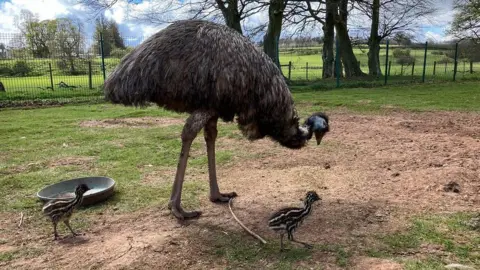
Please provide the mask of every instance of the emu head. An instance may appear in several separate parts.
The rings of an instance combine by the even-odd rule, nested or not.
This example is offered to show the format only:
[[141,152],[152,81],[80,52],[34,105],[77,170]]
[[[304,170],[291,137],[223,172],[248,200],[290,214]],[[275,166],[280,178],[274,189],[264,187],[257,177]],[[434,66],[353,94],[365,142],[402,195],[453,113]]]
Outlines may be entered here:
[[316,201],[321,201],[321,197],[314,191],[308,191],[305,198],[305,202],[312,203]]
[[76,187],[75,194],[78,196],[82,195],[87,192],[87,191],[91,189],[85,184],[81,184]]
[[326,114],[319,112],[315,112],[317,113],[313,113],[310,117],[306,119],[304,125],[300,127],[301,132],[302,132],[304,137],[306,137],[309,141],[314,133],[318,145],[320,144],[324,136],[328,131],[329,133],[329,122],[328,117]]

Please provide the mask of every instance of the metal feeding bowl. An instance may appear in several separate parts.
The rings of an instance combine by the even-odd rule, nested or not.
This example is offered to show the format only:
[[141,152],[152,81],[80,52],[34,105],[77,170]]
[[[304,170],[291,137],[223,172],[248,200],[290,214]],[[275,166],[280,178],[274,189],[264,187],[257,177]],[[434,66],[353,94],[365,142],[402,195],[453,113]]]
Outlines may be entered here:
[[75,197],[75,190],[78,185],[83,183],[87,185],[91,189],[85,193],[82,202],[81,206],[89,205],[103,201],[110,197],[114,192],[115,181],[113,179],[106,177],[84,177],[82,178],[77,178],[64,181],[53,184],[45,187],[38,192],[37,193],[37,197],[41,200],[45,202],[54,199],[71,199]]

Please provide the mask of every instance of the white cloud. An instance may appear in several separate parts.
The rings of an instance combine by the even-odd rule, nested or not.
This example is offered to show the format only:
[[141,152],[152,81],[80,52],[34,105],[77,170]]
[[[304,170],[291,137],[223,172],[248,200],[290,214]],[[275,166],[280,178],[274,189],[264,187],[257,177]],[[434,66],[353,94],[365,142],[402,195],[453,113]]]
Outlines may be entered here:
[[453,40],[453,37],[449,35],[444,35],[430,31],[426,31],[424,35],[424,39],[425,41],[432,40],[438,43],[444,42],[448,42]]

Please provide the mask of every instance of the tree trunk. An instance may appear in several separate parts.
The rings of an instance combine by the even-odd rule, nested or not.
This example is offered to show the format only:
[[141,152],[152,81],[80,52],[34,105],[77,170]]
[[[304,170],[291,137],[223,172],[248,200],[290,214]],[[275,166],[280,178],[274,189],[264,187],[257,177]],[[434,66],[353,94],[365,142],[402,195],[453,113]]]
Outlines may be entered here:
[[286,6],[284,0],[270,0],[269,11],[269,22],[268,27],[266,33],[264,37],[264,52],[273,60],[276,65],[280,68],[280,64],[278,55],[279,51],[278,45],[281,32],[282,28],[283,14],[285,7]]
[[218,6],[221,11],[227,26],[235,30],[241,34],[243,34],[242,28],[241,25],[241,16],[238,10],[238,0],[228,0],[227,2],[228,6],[226,7],[223,1],[224,0],[216,0],[216,2]]
[[334,50],[334,32],[335,20],[334,18],[336,6],[331,0],[326,1],[326,8],[325,23],[323,27],[322,27],[324,35],[322,57],[323,63],[322,78],[329,78],[333,77],[334,73],[334,63],[335,59]]
[[381,38],[378,34],[379,20],[380,0],[373,0],[372,11],[372,20],[370,36],[368,41],[369,49],[368,54],[367,52],[368,57],[369,75],[378,76],[382,75],[380,64],[380,46]]
[[354,53],[353,54],[353,49],[347,28],[347,22],[348,10],[347,12],[348,4],[348,0],[341,0],[338,10],[337,17],[335,23],[335,27],[339,41],[339,48],[343,65],[344,66],[345,76],[346,77],[364,76],[365,74],[361,70],[356,57]]

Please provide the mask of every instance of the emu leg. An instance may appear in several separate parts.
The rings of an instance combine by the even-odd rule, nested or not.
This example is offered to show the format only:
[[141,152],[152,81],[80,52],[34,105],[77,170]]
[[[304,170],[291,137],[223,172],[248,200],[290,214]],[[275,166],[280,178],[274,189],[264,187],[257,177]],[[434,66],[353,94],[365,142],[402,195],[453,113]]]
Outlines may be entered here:
[[296,240],[292,237],[290,240],[293,242],[300,244],[302,244],[305,248],[309,249],[313,248],[313,245],[312,245],[308,243],[303,242]]
[[292,232],[288,232],[288,238],[290,241],[295,243],[302,244],[305,248],[309,249],[313,248],[313,245],[303,242],[299,241],[294,239],[293,234]]
[[201,211],[193,211],[189,212],[184,210],[181,206],[181,196],[185,172],[187,164],[190,148],[199,131],[204,127],[207,122],[213,115],[207,112],[194,112],[187,119],[182,131],[182,146],[179,159],[174,183],[172,189],[171,197],[168,206],[175,217],[182,220],[197,217],[201,215]]
[[54,221],[53,223],[54,231],[54,240],[57,240],[59,236],[57,230],[57,222]]
[[73,236],[77,236],[81,234],[76,233],[71,227],[69,223],[69,220],[64,220],[64,223],[68,228],[71,232]]
[[212,117],[206,124],[204,130],[204,137],[206,142],[208,159],[209,180],[210,190],[210,200],[213,202],[228,202],[232,198],[237,196],[236,192],[224,193],[220,193],[217,181],[216,172],[215,147],[215,143],[217,136],[217,125],[218,117]]

